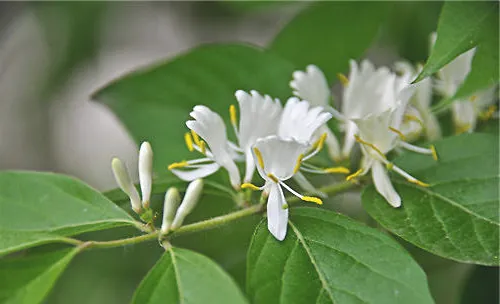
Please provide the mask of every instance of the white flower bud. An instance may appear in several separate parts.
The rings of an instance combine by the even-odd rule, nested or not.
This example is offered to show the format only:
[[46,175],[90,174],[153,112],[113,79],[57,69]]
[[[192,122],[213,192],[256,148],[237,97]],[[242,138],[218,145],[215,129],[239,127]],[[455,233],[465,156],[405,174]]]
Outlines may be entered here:
[[185,218],[194,208],[198,202],[203,190],[203,179],[196,179],[188,185],[185,195],[180,206],[177,211],[174,219],[170,228],[172,230],[179,228],[182,224]]
[[176,188],[172,187],[167,190],[165,195],[163,213],[163,217],[161,229],[161,233],[163,234],[167,233],[171,226],[178,207],[181,201],[181,198],[179,192]]
[[142,210],[141,205],[141,201],[138,193],[128,173],[128,171],[125,165],[121,160],[117,158],[113,158],[112,163],[112,170],[114,174],[115,179],[118,185],[124,193],[128,195],[130,199],[132,208],[136,213],[140,213]]
[[149,208],[151,194],[152,184],[152,175],[153,153],[152,148],[149,142],[142,142],[139,153],[139,163],[138,167],[139,175],[139,180],[141,189],[142,197],[142,205],[145,209]]

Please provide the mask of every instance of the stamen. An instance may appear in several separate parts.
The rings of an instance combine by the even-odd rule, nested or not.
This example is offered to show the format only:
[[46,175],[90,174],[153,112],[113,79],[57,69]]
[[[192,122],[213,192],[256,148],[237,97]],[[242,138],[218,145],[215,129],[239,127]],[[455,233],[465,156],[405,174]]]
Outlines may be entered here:
[[348,85],[349,84],[349,80],[348,79],[345,75],[341,73],[337,73],[337,76],[341,83],[344,87]]
[[185,167],[189,165],[187,161],[180,161],[182,162],[173,163],[168,166],[168,170],[172,170],[173,169]]
[[431,149],[433,159],[436,161],[438,160],[438,157],[437,152],[434,145],[430,145],[430,151]]
[[488,120],[492,118],[497,108],[495,105],[490,105],[487,110],[479,114],[479,118],[484,121]]
[[388,169],[393,170],[397,173],[403,177],[409,182],[424,187],[430,187],[430,185],[426,183],[420,181],[403,170],[395,165],[391,163],[386,160],[383,160],[384,163]]
[[465,125],[460,125],[455,128],[455,134],[461,134],[467,132],[468,132],[471,127],[471,124],[463,124]]
[[404,134],[399,130],[392,127],[389,127],[389,130],[397,134],[398,134],[398,135],[404,142],[406,139],[406,138]]
[[259,149],[257,148],[253,148],[253,150],[257,159],[259,165],[264,171],[264,163],[262,155]]
[[419,123],[419,125],[423,128],[425,128],[424,124],[417,116],[411,115],[406,114],[405,116],[404,114],[404,118],[405,122],[408,121],[414,121],[418,123]]
[[191,130],[191,134],[195,144],[198,146],[201,146],[200,141],[200,139],[197,133],[193,130]]
[[346,177],[346,181],[349,181],[354,179],[362,174],[363,170],[364,169],[360,169],[358,170],[354,173]]
[[300,168],[303,157],[304,159],[304,154],[300,154],[297,160],[296,164],[294,168],[294,174],[298,172]]
[[185,133],[184,137],[186,145],[189,151],[192,152],[194,150],[193,141],[191,134],[188,132],[186,133]]
[[319,151],[322,150],[325,141],[327,136],[327,135],[326,131],[325,134],[324,132],[313,146]]
[[334,173],[349,174],[350,172],[350,170],[349,169],[345,167],[340,166],[338,167],[333,167],[324,169],[324,172],[329,173]]
[[424,187],[430,187],[430,184],[425,183],[420,181],[416,179],[407,179],[408,182]]
[[202,140],[200,140],[200,144],[199,146],[202,154],[206,154],[206,143]]
[[316,197],[307,196],[303,196],[300,198],[304,201],[316,203],[316,204],[321,205],[323,204],[323,202],[320,198]]
[[271,173],[267,174],[267,175],[273,182],[278,183],[279,183],[279,180],[276,176]]
[[356,141],[362,144],[366,145],[370,147],[378,153],[384,159],[386,159],[385,155],[374,145],[363,140],[357,135],[354,135]]
[[250,189],[254,191],[258,191],[262,189],[260,188],[255,185],[251,183],[243,183],[241,186],[242,189]]
[[233,125],[234,126],[236,126],[237,122],[236,107],[234,105],[230,105],[229,110],[230,114],[230,118],[231,122]]

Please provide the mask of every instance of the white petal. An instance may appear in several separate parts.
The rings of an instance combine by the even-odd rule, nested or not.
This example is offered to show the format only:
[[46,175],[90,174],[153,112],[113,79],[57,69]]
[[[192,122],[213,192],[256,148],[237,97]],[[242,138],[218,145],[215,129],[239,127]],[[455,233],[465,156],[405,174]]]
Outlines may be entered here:
[[260,95],[257,91],[252,91],[249,94],[239,89],[235,94],[239,104],[240,112],[239,132],[238,137],[240,148],[246,151],[255,143],[256,139],[276,134],[282,109],[281,103],[277,99],[273,100],[269,95]]
[[417,118],[420,121],[416,121],[411,119],[404,119],[400,126],[399,131],[401,131],[407,141],[413,141],[419,138],[421,133],[423,130],[423,119],[419,112],[413,106],[408,106],[406,109],[405,115],[409,115]]
[[185,181],[192,181],[199,178],[203,178],[212,174],[216,172],[220,167],[220,165],[216,163],[211,163],[213,164],[200,165],[200,167],[195,169],[187,169],[183,170],[177,169],[172,169],[171,172],[177,176],[179,178]]
[[313,105],[318,106],[322,106],[326,107],[329,103],[330,99],[330,89],[328,85],[327,81],[323,73],[317,66],[313,65],[308,65],[305,72],[297,71],[293,73],[293,79],[290,83],[290,85],[294,90],[293,94],[303,99],[309,101]]
[[253,156],[251,149],[247,149],[249,150],[245,153],[246,169],[244,178],[244,182],[248,183],[251,182],[255,169],[255,164]]
[[[308,145],[289,139],[283,139],[276,136],[270,136],[263,139],[259,139],[254,146],[256,148],[261,152],[264,165],[264,170],[259,170],[259,174],[265,179],[268,179],[267,174],[271,173],[279,179],[282,180],[287,180],[294,174],[294,170],[300,155],[305,153],[308,148]],[[258,160],[257,157],[254,154],[254,158],[257,164]]]
[[475,48],[474,48],[460,55],[453,60],[441,69],[439,74],[442,80],[448,83],[455,85],[455,92],[448,92],[453,95],[456,93],[456,89],[461,85],[469,73],[471,68],[471,63],[475,53]]
[[330,119],[332,118],[332,114],[324,111],[322,107],[312,107],[311,109],[308,101],[301,101],[293,96],[292,98],[288,99],[282,114],[278,130],[278,135],[283,138],[291,138],[303,142],[310,142],[314,133]]
[[339,160],[341,157],[340,147],[339,142],[335,134],[325,125],[324,125],[319,128],[319,133],[322,133],[320,134],[326,133],[327,135],[325,142],[328,148],[328,152],[330,157],[335,160]]
[[346,121],[345,126],[344,144],[342,150],[342,154],[343,158],[349,158],[349,156],[354,145],[356,141],[354,135],[357,135],[356,134],[358,130],[357,126],[354,122],[350,121]]
[[[358,133],[361,139],[376,146],[381,152],[385,154],[392,150],[395,146],[398,135],[389,129],[392,125],[397,109],[390,109],[377,115],[369,115],[361,119],[357,119],[353,120],[356,124],[358,128]],[[373,156],[378,154],[369,147],[368,151],[373,152]]]
[[152,174],[153,156],[153,152],[151,146],[148,142],[143,142],[140,147],[139,154],[139,159],[138,163],[139,163],[138,169],[139,175],[139,181],[141,189],[142,198],[142,202],[143,206],[147,207],[149,203],[151,195],[152,183]]
[[270,191],[267,203],[268,230],[276,239],[280,241],[284,240],[287,231],[288,213],[288,209],[283,209],[283,206],[286,205],[285,197],[281,188],[278,184],[271,184]]
[[372,163],[372,175],[373,181],[378,192],[380,194],[385,198],[390,205],[397,208],[401,206],[401,198],[395,190],[390,180],[384,165],[380,162],[376,161]]
[[473,103],[469,101],[458,100],[452,103],[452,113],[453,119],[455,126],[459,129],[467,130],[471,132],[475,129],[477,118]]

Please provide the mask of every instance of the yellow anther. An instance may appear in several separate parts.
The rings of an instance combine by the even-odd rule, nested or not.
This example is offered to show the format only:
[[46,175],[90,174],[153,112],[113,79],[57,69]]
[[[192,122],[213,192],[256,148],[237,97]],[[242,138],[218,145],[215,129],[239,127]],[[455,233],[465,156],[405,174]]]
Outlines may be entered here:
[[461,134],[467,132],[468,132],[471,127],[471,125],[469,124],[463,124],[456,126],[455,130],[455,134]]
[[261,168],[264,169],[264,163],[262,155],[259,149],[255,147],[256,148],[253,148],[254,153],[257,158],[258,163]]
[[316,204],[321,205],[323,204],[323,202],[320,198],[316,197],[306,196],[302,196],[301,200],[302,199],[304,201],[316,203]]
[[298,172],[300,168],[302,160],[304,156],[304,154],[300,154],[297,160],[296,164],[294,168],[294,174]]
[[202,140],[200,140],[200,144],[199,146],[202,154],[206,154],[206,143]]
[[236,108],[234,105],[230,105],[229,109],[230,115],[230,119],[232,124],[235,126],[237,125],[237,121]]
[[324,169],[324,172],[329,173],[334,173],[349,174],[350,172],[350,170],[349,169],[345,167],[340,166],[338,167],[333,167]]
[[405,122],[410,121],[414,121],[418,123],[422,128],[424,128],[424,124],[423,123],[417,116],[405,114],[404,116],[404,120]]
[[261,189],[253,184],[249,183],[243,183],[241,186],[242,189],[250,189],[254,191],[256,191],[261,190]]
[[358,170],[354,173],[346,177],[346,181],[349,181],[354,179],[360,175],[362,174],[363,170],[364,169],[360,169]]
[[267,175],[273,182],[278,183],[279,183],[279,180],[276,176],[271,173],[267,174]]
[[430,151],[431,149],[433,159],[436,161],[438,160],[438,157],[437,152],[434,145],[431,145],[430,147]]
[[168,170],[172,170],[173,169],[185,167],[189,165],[187,161],[180,161],[182,162],[173,163],[168,166]]
[[341,83],[344,87],[348,85],[349,84],[349,80],[348,79],[345,75],[341,73],[337,73],[337,76]]
[[386,164],[386,169],[390,171],[393,170],[394,164],[390,162],[389,162],[387,163]]
[[366,145],[373,149],[374,150],[384,159],[386,159],[385,155],[374,145],[363,140],[357,135],[353,136],[355,137],[356,141],[364,145]]
[[476,101],[478,96],[477,95],[473,95],[469,97],[469,101],[471,102],[475,102]]
[[424,187],[430,187],[430,184],[425,183],[420,181],[416,179],[408,179],[407,181],[414,184]]
[[493,117],[494,114],[497,108],[495,105],[490,105],[487,110],[479,114],[479,118],[484,121],[488,120]]
[[184,137],[186,145],[189,151],[192,152],[194,150],[193,141],[191,134],[188,132],[186,133],[185,133]]
[[200,146],[200,139],[197,133],[193,130],[191,130],[191,134],[194,142],[197,146]]
[[320,150],[323,148],[325,140],[326,140],[327,135],[326,131],[325,133],[323,133],[313,146],[319,151]]
[[404,142],[406,139],[406,138],[404,134],[399,130],[392,127],[389,127],[389,130],[397,134],[398,134],[398,135]]

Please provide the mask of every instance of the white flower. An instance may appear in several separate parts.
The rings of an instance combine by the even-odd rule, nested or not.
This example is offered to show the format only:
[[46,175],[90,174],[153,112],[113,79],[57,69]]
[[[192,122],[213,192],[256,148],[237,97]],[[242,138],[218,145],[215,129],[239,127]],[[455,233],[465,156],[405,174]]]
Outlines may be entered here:
[[[182,179],[188,181],[192,181],[196,179],[205,177],[212,174],[222,167],[228,171],[231,184],[234,188],[238,189],[241,183],[239,171],[233,159],[234,152],[231,148],[226,133],[226,128],[222,119],[218,114],[212,111],[207,106],[197,105],[190,114],[193,119],[186,122],[187,127],[192,131],[185,135],[186,143],[190,151],[196,150],[205,156],[203,158],[175,163],[170,165],[168,169],[177,176]],[[185,168],[193,170],[179,170],[179,168]]]
[[281,241],[285,238],[287,229],[288,213],[288,206],[284,195],[283,188],[302,200],[322,204],[321,199],[315,197],[303,196],[292,189],[284,183],[298,172],[305,153],[308,149],[308,144],[299,142],[292,139],[283,139],[276,136],[269,136],[258,140],[253,147],[253,152],[259,174],[265,181],[264,187],[257,187],[251,184],[243,184],[241,188],[250,188],[256,190],[263,190],[269,194],[267,204],[268,228],[275,238]]
[[138,214],[142,213],[142,208],[149,209],[152,185],[152,170],[153,152],[151,146],[148,142],[142,142],[139,153],[139,179],[142,195],[142,203],[137,190],[132,180],[124,163],[119,158],[113,158],[112,163],[112,169],[116,182],[123,192],[129,196],[132,208]]
[[482,120],[487,120],[494,116],[496,112],[496,106],[492,104],[495,102],[496,90],[495,86],[477,93],[466,100],[457,100],[452,103],[452,116],[456,131],[456,133],[472,132],[476,127],[478,118]]
[[401,204],[401,198],[393,187],[388,175],[386,169],[392,170],[401,175],[410,182],[423,186],[429,186],[420,181],[407,173],[387,160],[385,155],[398,146],[415,152],[432,155],[437,161],[437,155],[433,146],[428,149],[415,146],[402,141],[402,135],[399,129],[403,119],[405,102],[399,102],[383,112],[379,113],[370,114],[362,118],[354,119],[359,131],[359,136],[354,137],[360,142],[363,154],[363,159],[360,170],[346,178],[349,180],[361,175],[365,175],[371,168],[373,181],[378,192],[394,207],[399,207]]
[[278,99],[273,99],[267,95],[262,96],[257,91],[251,91],[249,94],[239,89],[235,94],[239,104],[240,114],[239,128],[237,125],[236,112],[234,106],[230,106],[231,122],[235,130],[238,140],[239,147],[245,156],[246,165],[246,169],[244,178],[244,182],[250,182],[254,173],[255,167],[251,148],[258,138],[262,138],[277,133],[281,115],[282,107]]
[[[422,129],[425,131],[426,138],[431,141],[439,139],[441,136],[441,130],[437,118],[432,112],[430,108],[432,100],[432,81],[430,77],[428,77],[414,85],[415,90],[410,102],[412,106],[408,106],[403,123],[400,130],[410,139],[418,139],[417,132]],[[423,66],[419,65],[416,70],[409,62],[397,62],[395,65],[395,70],[405,75],[407,75],[406,78],[411,80],[415,79],[422,70]]]
[[[331,96],[330,90],[326,78],[320,69],[314,65],[310,65],[306,67],[306,71],[295,71],[293,74],[293,79],[290,83],[291,88],[294,90],[293,94],[309,102],[314,106],[322,106],[327,111],[331,108],[330,104]],[[326,141],[330,157],[335,160],[339,160],[341,158],[340,151],[340,146],[336,136],[326,125],[321,125],[318,132],[327,134]]]

